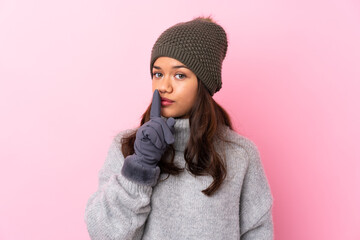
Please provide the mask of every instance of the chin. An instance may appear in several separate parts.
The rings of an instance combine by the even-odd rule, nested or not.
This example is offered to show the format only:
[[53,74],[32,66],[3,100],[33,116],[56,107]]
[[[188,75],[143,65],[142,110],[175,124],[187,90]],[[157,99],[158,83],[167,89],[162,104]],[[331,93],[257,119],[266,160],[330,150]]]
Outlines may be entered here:
[[168,118],[172,117],[173,118],[178,118],[180,117],[175,115],[169,114],[167,115],[162,115],[163,117]]
[[162,111],[161,114],[163,117],[168,118],[172,117],[175,118],[183,118],[184,116],[184,115],[173,113],[166,111]]

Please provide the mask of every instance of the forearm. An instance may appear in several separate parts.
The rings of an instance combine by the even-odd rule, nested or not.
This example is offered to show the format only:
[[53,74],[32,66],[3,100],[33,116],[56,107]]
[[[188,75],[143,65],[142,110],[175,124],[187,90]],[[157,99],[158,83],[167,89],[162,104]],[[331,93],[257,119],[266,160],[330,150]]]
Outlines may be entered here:
[[151,187],[137,184],[128,180],[120,174],[121,175],[112,175],[107,183],[103,185],[103,187],[93,194],[88,201],[85,212],[85,219],[90,237],[94,240],[117,239],[141,239],[143,228],[147,218],[151,210],[150,203],[150,198],[152,191]]
[[273,240],[273,223],[272,214],[273,198],[270,186],[268,181],[256,146],[251,141],[247,141],[246,149],[249,157],[247,172],[243,181],[240,203],[240,218],[241,240],[259,239],[268,240]]
[[274,232],[272,213],[271,207],[253,226],[241,235],[241,240],[255,240],[253,239],[260,240],[273,240],[274,238]]
[[112,240],[119,239],[123,240],[137,239],[141,239],[146,220],[151,210],[150,202],[151,200],[152,186],[141,185],[126,178],[120,173],[124,163],[124,158],[120,150],[120,140],[122,136],[118,135],[114,140],[109,148],[107,157],[102,168],[98,173],[99,183],[97,191],[91,195],[86,206],[84,219],[86,223],[89,234],[92,240]]

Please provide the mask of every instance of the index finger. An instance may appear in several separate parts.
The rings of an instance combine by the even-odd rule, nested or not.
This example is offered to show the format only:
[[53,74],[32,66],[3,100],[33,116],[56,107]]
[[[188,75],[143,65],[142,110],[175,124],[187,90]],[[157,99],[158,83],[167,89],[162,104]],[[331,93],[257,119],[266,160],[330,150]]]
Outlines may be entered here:
[[152,103],[150,113],[150,119],[152,119],[156,117],[161,117],[161,99],[159,94],[158,89],[155,89],[154,94],[153,92],[153,96]]

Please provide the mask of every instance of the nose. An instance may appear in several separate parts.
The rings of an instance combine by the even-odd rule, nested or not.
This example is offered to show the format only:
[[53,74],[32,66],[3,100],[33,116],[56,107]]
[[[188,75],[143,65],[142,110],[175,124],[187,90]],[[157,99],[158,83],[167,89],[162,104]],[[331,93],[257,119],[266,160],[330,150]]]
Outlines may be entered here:
[[167,75],[165,75],[162,79],[158,81],[158,84],[157,88],[161,94],[162,93],[168,92],[168,93],[172,92],[173,88],[172,87],[171,77]]

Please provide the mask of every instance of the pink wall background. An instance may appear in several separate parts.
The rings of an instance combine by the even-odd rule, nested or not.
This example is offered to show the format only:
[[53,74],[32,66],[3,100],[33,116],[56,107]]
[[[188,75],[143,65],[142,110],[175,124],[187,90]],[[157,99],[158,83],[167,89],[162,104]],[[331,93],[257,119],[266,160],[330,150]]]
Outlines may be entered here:
[[190,20],[195,16],[211,14],[228,32],[229,44],[228,53],[223,66],[223,88],[214,97],[231,115],[237,131],[253,140],[257,144],[274,196],[275,239],[301,240],[306,239],[360,239],[360,156],[359,152],[360,118],[359,104],[360,100],[360,2],[347,0],[327,1],[323,0],[301,1],[278,0],[230,1],[184,1],[171,3],[166,1],[88,1],[2,0],[0,4],[0,161],[0,239],[18,240],[23,239],[89,239],[83,217],[87,200],[97,188],[97,174],[105,159],[112,138],[118,131],[138,125],[142,114],[152,98],[149,59],[152,46],[161,32],[177,22]]

